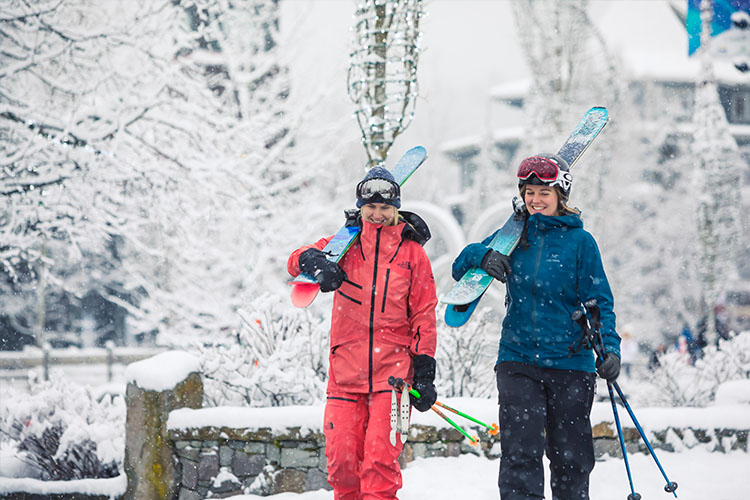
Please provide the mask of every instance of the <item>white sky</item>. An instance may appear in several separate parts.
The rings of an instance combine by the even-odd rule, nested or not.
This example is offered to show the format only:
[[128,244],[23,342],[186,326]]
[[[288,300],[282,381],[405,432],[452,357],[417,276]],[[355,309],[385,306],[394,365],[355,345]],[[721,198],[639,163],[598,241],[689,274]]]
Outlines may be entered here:
[[[412,125],[394,144],[393,151],[398,156],[415,144],[423,144],[434,157],[444,143],[484,133],[497,127],[517,124],[522,115],[511,113],[489,100],[489,93],[494,86],[523,78],[527,71],[517,38],[510,0],[426,0],[424,4],[427,15],[422,23],[422,39],[418,75],[420,95]],[[322,128],[329,122],[344,124],[342,139],[356,144],[356,152],[364,159],[364,152],[359,144],[359,131],[352,114],[354,107],[347,97],[346,80],[355,0],[281,0],[283,43],[294,48],[292,69],[293,91],[308,93],[312,90],[325,93],[320,120]],[[589,13],[615,52],[620,53],[631,66],[630,72],[662,75],[666,73],[684,74],[697,65],[687,59],[687,34],[668,6],[668,2],[659,0],[592,0]]]

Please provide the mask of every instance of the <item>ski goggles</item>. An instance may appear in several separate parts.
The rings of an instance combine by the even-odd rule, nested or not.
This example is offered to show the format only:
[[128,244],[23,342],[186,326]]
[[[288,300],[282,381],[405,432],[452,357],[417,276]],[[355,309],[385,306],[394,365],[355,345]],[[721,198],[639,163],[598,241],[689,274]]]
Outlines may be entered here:
[[398,185],[385,179],[373,178],[361,182],[357,185],[356,194],[358,199],[365,200],[371,200],[379,197],[385,201],[383,202],[394,201],[400,198],[400,189]]
[[519,166],[517,176],[520,179],[525,180],[529,179],[533,174],[540,180],[546,182],[551,182],[557,180],[559,175],[560,169],[556,163],[546,158],[536,156],[532,156],[523,160]]

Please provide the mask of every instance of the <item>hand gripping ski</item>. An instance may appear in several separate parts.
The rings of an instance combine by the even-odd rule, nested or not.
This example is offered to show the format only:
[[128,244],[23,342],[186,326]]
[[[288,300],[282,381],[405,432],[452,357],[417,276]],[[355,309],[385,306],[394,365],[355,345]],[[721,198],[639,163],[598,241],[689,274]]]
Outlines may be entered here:
[[[348,249],[352,246],[359,236],[361,228],[355,225],[354,226],[345,224],[333,237],[322,250],[328,260],[334,262],[339,262],[343,257]],[[401,187],[425,160],[427,156],[425,148],[421,146],[416,146],[405,153],[391,170],[392,176]],[[320,286],[314,278],[304,273],[302,273],[288,283],[292,284],[291,300],[293,305],[300,308],[308,307],[314,300],[320,290]]]
[[[448,304],[445,315],[446,324],[453,327],[461,326],[468,321],[481,298],[493,280],[482,268],[471,268],[464,275],[447,293],[440,298],[441,302]],[[568,164],[572,168],[608,122],[608,110],[603,107],[591,107],[584,116],[560,149],[557,154],[563,158]],[[514,213],[507,220],[490,243],[489,247],[506,255],[510,255],[517,245],[521,237],[524,225],[523,220]]]

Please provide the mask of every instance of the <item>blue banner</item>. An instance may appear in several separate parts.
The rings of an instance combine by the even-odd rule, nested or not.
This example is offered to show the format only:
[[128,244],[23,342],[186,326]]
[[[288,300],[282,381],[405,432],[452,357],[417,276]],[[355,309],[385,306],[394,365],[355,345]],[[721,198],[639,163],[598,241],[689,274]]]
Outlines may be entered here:
[[[741,11],[750,13],[750,0],[713,0],[712,36],[716,36],[732,28],[732,24],[731,17],[734,12]],[[688,10],[686,18],[686,26],[688,34],[689,48],[689,55],[691,55],[697,50],[700,45],[700,34],[702,30],[700,15],[700,6],[701,0],[688,0]]]

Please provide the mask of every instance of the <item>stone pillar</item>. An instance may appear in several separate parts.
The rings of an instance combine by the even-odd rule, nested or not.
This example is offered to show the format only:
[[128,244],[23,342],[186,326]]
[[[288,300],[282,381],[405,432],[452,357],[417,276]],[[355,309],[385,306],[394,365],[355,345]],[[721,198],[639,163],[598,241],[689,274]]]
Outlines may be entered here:
[[127,413],[126,422],[125,471],[128,481],[124,500],[170,500],[176,498],[179,486],[177,476],[175,453],[167,431],[167,421],[170,411],[180,408],[198,408],[202,407],[203,387],[197,359],[187,353],[167,352],[145,360],[129,365],[126,371],[128,382],[126,394]]

